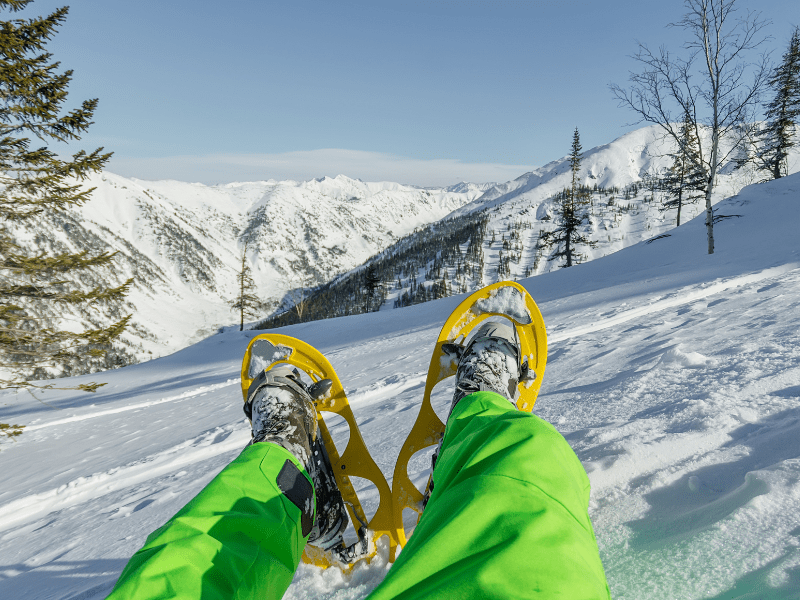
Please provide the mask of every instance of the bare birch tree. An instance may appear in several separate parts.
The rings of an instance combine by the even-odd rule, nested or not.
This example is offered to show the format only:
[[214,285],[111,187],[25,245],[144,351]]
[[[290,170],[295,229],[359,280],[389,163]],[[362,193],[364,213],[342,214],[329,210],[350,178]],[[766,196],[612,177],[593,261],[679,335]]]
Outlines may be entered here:
[[[683,28],[689,35],[684,47],[688,54],[687,58],[673,57],[663,45],[655,52],[642,43],[633,58],[643,65],[643,72],[630,74],[631,87],[626,89],[611,83],[610,89],[621,105],[634,111],[640,118],[638,122],[656,123],[680,148],[682,117],[687,113],[691,118],[700,147],[699,160],[708,177],[705,189],[706,221],[709,255],[714,253],[714,218],[711,199],[719,166],[727,160],[730,151],[722,155],[720,139],[744,135],[742,125],[752,121],[762,88],[769,74],[768,55],[762,54],[752,61],[747,57],[768,39],[761,33],[768,22],[760,18],[760,14],[749,12],[743,16],[737,16],[736,0],[684,0],[687,11],[682,20],[669,26]],[[704,128],[710,133],[710,139],[702,135]],[[732,140],[732,152],[740,140]]]

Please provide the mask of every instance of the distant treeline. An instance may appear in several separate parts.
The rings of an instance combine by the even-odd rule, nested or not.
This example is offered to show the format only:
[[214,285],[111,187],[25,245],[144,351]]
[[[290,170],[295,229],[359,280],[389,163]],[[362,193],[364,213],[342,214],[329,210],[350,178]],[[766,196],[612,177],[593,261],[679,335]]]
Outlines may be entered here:
[[300,316],[297,310],[292,309],[264,320],[254,329],[270,329],[296,323],[375,311],[384,303],[391,288],[398,290],[395,307],[408,306],[471,290],[482,281],[484,264],[483,255],[483,244],[489,219],[482,211],[457,217],[447,218],[409,234],[353,271],[310,291]]

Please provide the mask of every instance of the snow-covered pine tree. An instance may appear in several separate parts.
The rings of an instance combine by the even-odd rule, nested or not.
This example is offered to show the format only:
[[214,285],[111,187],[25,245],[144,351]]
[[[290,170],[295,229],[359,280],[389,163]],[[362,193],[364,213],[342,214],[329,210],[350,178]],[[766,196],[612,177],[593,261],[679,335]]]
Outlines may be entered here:
[[[59,65],[45,49],[46,44],[66,18],[68,10],[65,6],[45,17],[9,20],[0,23],[0,388],[52,388],[31,381],[80,369],[108,352],[129,321],[129,315],[108,326],[82,327],[52,317],[53,311],[92,311],[91,319],[98,323],[96,307],[117,304],[127,291],[132,280],[115,287],[99,285],[87,291],[80,285],[80,276],[86,272],[109,267],[113,258],[112,253],[25,251],[17,241],[22,231],[36,238],[39,215],[59,212],[87,201],[95,188],[88,189],[80,183],[90,173],[100,171],[111,155],[100,148],[88,154],[82,150],[65,159],[39,142],[67,142],[77,140],[88,128],[98,103],[97,99],[83,101],[80,106],[64,113],[62,107],[67,97],[72,71],[59,72]],[[0,0],[0,10],[20,11],[33,0]],[[85,391],[95,391],[101,384],[88,383],[76,387]]]
[[678,147],[672,156],[673,162],[667,171],[662,181],[662,188],[665,193],[661,208],[663,211],[677,209],[676,226],[680,226],[682,207],[688,204],[692,204],[703,198],[708,179],[706,171],[700,158],[700,150],[695,124],[690,114],[685,111],[683,123],[681,123]]
[[556,251],[551,254],[548,260],[554,260],[564,257],[565,263],[560,267],[569,267],[580,262],[584,257],[579,250],[579,246],[596,247],[596,242],[590,241],[588,237],[581,232],[581,227],[589,221],[589,203],[590,193],[586,191],[580,183],[581,147],[578,128],[576,127],[573,135],[572,150],[570,155],[571,175],[571,185],[558,195],[559,202],[556,209],[555,229],[540,234],[539,241],[540,246],[545,249],[556,247]]
[[787,174],[787,158],[789,150],[796,145],[796,130],[800,114],[800,27],[795,27],[787,52],[783,56],[781,64],[773,71],[768,81],[768,85],[775,93],[771,102],[765,106],[766,126],[758,135],[761,145],[755,157],[757,167],[770,173],[774,180]]
[[237,275],[237,281],[239,289],[239,293],[238,297],[230,302],[229,304],[232,311],[239,311],[240,315],[240,331],[242,331],[245,316],[252,317],[256,317],[260,311],[269,309],[256,294],[256,286],[252,276],[252,270],[247,259],[248,242],[245,242],[242,250],[240,271]]

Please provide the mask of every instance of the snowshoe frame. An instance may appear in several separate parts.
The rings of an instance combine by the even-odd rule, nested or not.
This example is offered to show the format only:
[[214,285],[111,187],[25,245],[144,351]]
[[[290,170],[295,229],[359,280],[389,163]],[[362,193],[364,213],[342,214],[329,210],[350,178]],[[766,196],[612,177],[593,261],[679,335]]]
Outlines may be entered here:
[[[327,551],[310,545],[306,546],[302,557],[304,562],[324,568],[336,565],[346,572],[359,560],[370,560],[378,553],[374,542],[383,536],[388,537],[391,559],[395,557],[398,541],[393,516],[391,491],[386,480],[367,449],[340,381],[333,368],[324,355],[310,345],[298,339],[280,334],[260,334],[250,341],[243,357],[241,376],[242,394],[246,402],[248,389],[253,379],[248,373],[254,344],[259,340],[265,340],[285,353],[267,367],[267,371],[277,364],[290,364],[305,372],[315,383],[323,379],[330,379],[333,383],[326,398],[315,401],[320,436],[332,465],[335,479],[351,520],[358,534],[359,540],[349,548],[344,546]],[[350,480],[350,475],[370,480],[376,487],[380,495],[379,507],[369,522]],[[332,412],[345,419],[349,427],[349,442],[341,456],[332,439],[323,417],[322,412]]]
[[[515,282],[503,281],[483,288],[473,293],[461,302],[444,324],[437,339],[435,348],[431,358],[423,399],[417,419],[401,449],[394,470],[392,489],[396,538],[402,547],[407,541],[403,520],[403,509],[410,508],[422,516],[424,496],[411,481],[407,470],[409,461],[415,453],[440,442],[444,433],[445,425],[434,411],[430,398],[434,387],[440,382],[456,374],[457,363],[453,360],[446,360],[447,353],[442,348],[443,344],[456,343],[463,344],[472,330],[490,317],[502,317],[512,322],[517,329],[521,348],[521,361],[527,361],[529,371],[534,371],[536,375],[532,382],[521,381],[518,386],[520,394],[517,404],[519,410],[529,412],[533,409],[543,379],[547,356],[547,336],[543,318],[537,305],[524,287]],[[487,312],[478,308],[479,301],[490,301],[503,287],[512,287],[522,294],[530,323],[524,323],[508,314],[497,312]],[[426,488],[430,486],[430,476]]]

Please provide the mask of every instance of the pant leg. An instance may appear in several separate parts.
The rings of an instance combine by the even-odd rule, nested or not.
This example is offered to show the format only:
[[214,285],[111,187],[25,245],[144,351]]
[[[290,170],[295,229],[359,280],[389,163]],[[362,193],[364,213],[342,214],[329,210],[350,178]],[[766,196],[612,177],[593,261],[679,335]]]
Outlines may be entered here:
[[477,392],[460,400],[449,419],[434,475],[435,486],[422,517],[405,548],[369,600],[404,599],[497,599],[558,598],[573,600],[611,598],[588,513],[590,485],[584,468],[564,438],[549,424],[535,415],[516,411],[507,400],[492,392]]
[[144,546],[129,560],[108,600],[161,600],[170,599],[193,600],[242,600],[246,599],[271,600],[281,598],[289,585],[299,563],[313,519],[314,509],[313,485],[301,464],[285,448],[269,443],[258,443],[248,447],[192,500],[163,526],[149,536]]

